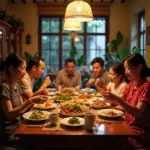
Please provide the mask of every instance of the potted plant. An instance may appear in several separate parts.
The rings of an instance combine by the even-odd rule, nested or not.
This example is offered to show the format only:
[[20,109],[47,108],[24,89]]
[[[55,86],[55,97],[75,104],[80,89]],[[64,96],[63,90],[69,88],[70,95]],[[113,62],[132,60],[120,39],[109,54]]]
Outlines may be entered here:
[[[84,57],[86,56],[81,55],[83,56],[80,56],[77,60],[77,66],[79,67],[83,65],[85,65],[86,58]],[[77,51],[75,46],[71,49],[70,53],[70,57],[74,59],[75,59],[76,54],[77,56]]]
[[122,36],[121,32],[118,32],[117,36],[115,40],[113,40],[107,44],[108,49],[109,47],[109,52],[105,54],[107,62],[106,67],[108,71],[108,68],[113,64],[117,62],[120,62],[126,57],[132,53],[140,53],[140,49],[136,47],[133,47],[131,51],[128,47],[126,47],[120,48],[120,45],[123,41],[123,34]]
[[7,10],[1,8],[0,11],[0,20],[6,21],[6,23],[8,18],[8,14]]
[[[82,55],[83,56],[80,56],[77,60],[77,67],[80,67],[80,71],[82,75],[82,86],[85,87],[86,83],[89,79],[91,76],[90,72],[88,70],[87,66],[85,65],[86,63],[86,57]],[[70,52],[70,57],[75,59],[75,57],[77,54],[77,52],[76,47],[73,47]]]
[[11,16],[9,16],[8,22],[11,26],[12,24],[12,27],[18,28],[22,28],[23,29],[24,28],[24,24],[22,20],[20,19],[15,18],[13,15]]

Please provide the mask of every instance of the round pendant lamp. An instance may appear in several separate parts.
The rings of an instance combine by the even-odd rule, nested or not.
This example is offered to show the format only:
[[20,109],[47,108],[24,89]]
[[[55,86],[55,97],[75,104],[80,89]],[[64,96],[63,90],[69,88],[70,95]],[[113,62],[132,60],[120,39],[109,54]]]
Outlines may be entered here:
[[91,9],[90,5],[86,2],[85,2],[82,0],[74,0],[73,2],[69,3],[66,9],[65,16],[65,18],[64,19],[68,21],[74,21],[72,20],[82,22],[92,21],[93,19],[92,9]]
[[63,30],[64,29],[65,30],[76,31],[81,30],[81,23],[76,21],[65,21],[64,26]]

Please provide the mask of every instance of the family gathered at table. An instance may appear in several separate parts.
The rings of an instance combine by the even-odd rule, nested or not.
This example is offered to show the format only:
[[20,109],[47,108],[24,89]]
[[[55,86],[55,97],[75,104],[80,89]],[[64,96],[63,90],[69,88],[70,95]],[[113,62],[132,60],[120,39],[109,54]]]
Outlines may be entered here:
[[[77,146],[72,144],[76,142],[81,144],[83,149],[84,147],[79,140],[81,140],[83,135],[87,141],[84,141],[86,145],[90,144],[91,148],[95,146],[94,142],[101,142],[101,145],[96,145],[105,148],[106,143],[103,145],[101,138],[106,135],[105,140],[109,139],[110,145],[115,143],[112,142],[116,138],[120,140],[112,149],[131,149],[150,148],[150,83],[147,79],[150,75],[150,70],[147,66],[145,60],[141,54],[134,53],[125,58],[121,64],[121,62],[115,63],[109,68],[108,73],[105,69],[103,59],[99,57],[93,59],[91,63],[92,69],[91,78],[87,81],[85,89],[82,86],[82,74],[76,69],[76,61],[71,58],[67,58],[65,62],[65,68],[59,71],[56,76],[55,88],[48,88],[52,83],[50,77],[46,77],[37,91],[35,93],[33,90],[35,79],[41,78],[44,72],[45,64],[43,59],[39,57],[34,57],[27,63],[24,58],[13,53],[8,56],[5,61],[0,63],[0,70],[6,74],[6,80],[0,85],[0,104],[1,110],[4,114],[4,131],[7,138],[5,146],[6,150],[10,148],[19,149],[28,149],[32,148],[30,144],[27,144],[29,138],[30,139],[35,140],[36,149],[40,145],[36,139],[37,135],[40,139],[41,145],[41,149],[45,148],[46,144],[44,144],[46,137],[49,138],[49,146],[61,147],[64,149],[67,145],[64,141],[59,139],[58,135],[68,139],[68,145],[71,146],[80,148],[80,145]],[[50,126],[46,128],[45,124]],[[41,118],[37,117],[41,114]],[[54,128],[51,126],[53,122]],[[110,139],[112,135],[114,139]],[[92,141],[92,138],[97,141]],[[109,144],[108,142],[107,147],[108,149]]]

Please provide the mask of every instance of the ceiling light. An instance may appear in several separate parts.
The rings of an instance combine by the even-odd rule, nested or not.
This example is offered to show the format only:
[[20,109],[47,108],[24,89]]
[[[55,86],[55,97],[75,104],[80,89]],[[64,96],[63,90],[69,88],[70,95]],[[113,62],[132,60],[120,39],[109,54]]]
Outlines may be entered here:
[[85,2],[82,0],[74,0],[73,2],[69,3],[66,9],[65,16],[65,20],[69,21],[73,21],[73,20],[81,22],[92,21],[93,19],[92,9],[91,9],[90,5],[86,2]]
[[69,30],[74,31],[81,30],[81,23],[76,21],[65,21],[64,26],[64,30]]

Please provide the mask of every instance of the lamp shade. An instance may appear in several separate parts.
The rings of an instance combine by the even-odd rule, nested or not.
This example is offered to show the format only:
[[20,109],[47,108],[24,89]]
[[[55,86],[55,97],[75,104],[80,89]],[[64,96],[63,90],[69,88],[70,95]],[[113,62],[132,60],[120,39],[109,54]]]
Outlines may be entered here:
[[76,0],[68,4],[67,8],[66,9],[65,16],[65,20],[70,21],[74,20],[77,21],[81,22],[92,21],[93,19],[92,9],[91,8],[89,4],[88,3],[81,0]]
[[81,23],[76,21],[65,21],[64,26],[64,30],[69,30],[74,31],[81,30]]

